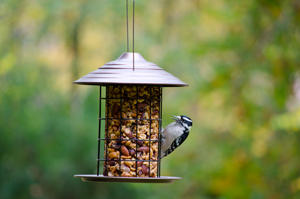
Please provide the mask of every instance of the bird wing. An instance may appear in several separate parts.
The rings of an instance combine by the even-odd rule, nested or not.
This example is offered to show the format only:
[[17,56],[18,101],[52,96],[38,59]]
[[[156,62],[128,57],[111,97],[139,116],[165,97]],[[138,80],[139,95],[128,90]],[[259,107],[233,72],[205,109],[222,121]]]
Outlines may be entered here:
[[170,154],[171,153],[179,146],[185,141],[189,134],[190,133],[185,133],[183,134],[182,135],[182,136],[177,137],[172,143],[170,147],[163,153],[163,157],[164,157]]
[[162,127],[160,132],[162,133],[160,134],[161,136],[160,138],[161,140],[162,145],[165,141],[164,129]]

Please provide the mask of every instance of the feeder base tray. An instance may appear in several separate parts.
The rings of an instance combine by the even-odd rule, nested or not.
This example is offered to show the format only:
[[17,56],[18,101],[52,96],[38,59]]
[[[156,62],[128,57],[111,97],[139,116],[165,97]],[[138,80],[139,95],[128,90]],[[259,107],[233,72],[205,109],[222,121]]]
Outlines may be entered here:
[[82,181],[87,182],[118,182],[137,183],[169,183],[178,180],[183,179],[180,177],[164,176],[158,177],[160,178],[142,177],[110,177],[101,175],[97,176],[98,175],[92,175],[80,174],[78,175],[74,175],[74,177],[81,178]]

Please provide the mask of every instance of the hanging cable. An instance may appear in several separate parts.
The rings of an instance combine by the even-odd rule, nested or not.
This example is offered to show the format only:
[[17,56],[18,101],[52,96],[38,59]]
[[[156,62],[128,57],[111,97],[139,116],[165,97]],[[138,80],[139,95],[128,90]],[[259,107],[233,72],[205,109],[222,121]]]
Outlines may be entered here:
[[[135,37],[135,32],[134,34],[135,30],[135,0],[133,0],[132,17],[132,35],[133,33],[132,38],[133,36],[132,41],[132,50],[133,54],[132,52],[133,60],[133,72],[135,69],[135,55],[134,57],[135,49],[134,43]],[[128,0],[126,0],[126,30],[127,36],[126,34],[127,38],[127,52],[129,52],[129,16],[128,12],[129,14],[129,9]]]
[[133,28],[132,30],[133,32],[133,39],[132,43],[133,47],[132,45],[133,51],[133,72],[135,69],[135,64],[134,55],[135,51],[134,46],[134,40],[135,34],[134,33],[135,25],[134,21],[135,23],[135,0],[133,0],[133,19],[132,17],[133,22],[132,20],[133,26],[132,24]]
[[127,36],[126,34],[127,38],[127,52],[129,52],[129,31],[128,16],[128,0],[126,0],[126,26]]

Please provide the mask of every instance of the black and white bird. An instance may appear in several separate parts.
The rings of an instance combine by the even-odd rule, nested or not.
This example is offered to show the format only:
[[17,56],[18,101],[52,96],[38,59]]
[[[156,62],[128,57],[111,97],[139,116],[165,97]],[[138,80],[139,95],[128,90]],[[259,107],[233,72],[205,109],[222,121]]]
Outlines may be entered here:
[[168,125],[162,132],[162,138],[161,143],[162,141],[161,150],[161,158],[165,157],[171,153],[185,141],[189,134],[190,130],[192,126],[192,121],[189,117],[185,116],[181,115],[183,116],[172,116],[175,121]]

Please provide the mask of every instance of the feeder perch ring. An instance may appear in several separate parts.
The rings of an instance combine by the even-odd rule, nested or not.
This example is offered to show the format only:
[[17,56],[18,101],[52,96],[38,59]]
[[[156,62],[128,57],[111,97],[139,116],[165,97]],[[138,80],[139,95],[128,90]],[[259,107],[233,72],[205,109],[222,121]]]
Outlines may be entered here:
[[78,175],[74,175],[75,178],[81,178],[82,181],[87,182],[116,182],[135,183],[170,183],[181,179],[183,178],[178,177],[166,176],[162,176],[157,178],[141,177],[111,177],[100,175],[99,176],[95,175],[90,175],[80,174]]

